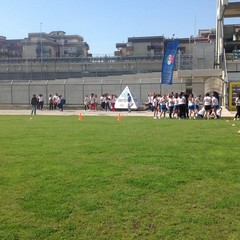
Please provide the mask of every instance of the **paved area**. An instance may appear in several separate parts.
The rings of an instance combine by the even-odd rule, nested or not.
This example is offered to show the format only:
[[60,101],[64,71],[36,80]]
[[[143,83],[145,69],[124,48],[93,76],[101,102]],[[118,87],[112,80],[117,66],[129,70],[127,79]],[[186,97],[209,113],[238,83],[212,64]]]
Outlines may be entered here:
[[[113,112],[109,111],[101,111],[103,110],[95,111],[85,111],[81,109],[77,110],[64,110],[63,112],[55,110],[55,111],[44,110],[44,111],[37,110],[37,115],[47,115],[66,116],[75,115],[79,116],[81,112],[82,116],[118,116],[119,114],[122,116],[140,116],[153,117],[153,113],[149,111],[131,111],[133,112],[129,113],[126,111],[117,111]],[[4,109],[0,109],[0,115],[30,115],[31,111],[30,107],[29,109],[9,109],[11,110]],[[235,112],[231,112],[229,111],[225,108],[223,108],[222,115],[222,117],[233,117],[235,116]]]
[[[149,117],[153,116],[153,113],[149,111],[133,111],[130,113],[127,112],[129,111],[114,111],[116,112],[97,110],[99,111],[86,111],[79,109],[81,110],[64,110],[63,112],[56,110],[52,111],[46,110],[42,110],[44,111],[37,110],[37,115],[50,115],[63,116],[76,115],[80,115],[80,113],[84,116],[118,116],[119,114],[122,116],[149,116]],[[30,115],[31,113],[31,109],[21,110],[5,110],[7,109],[1,110],[0,108],[0,115]]]

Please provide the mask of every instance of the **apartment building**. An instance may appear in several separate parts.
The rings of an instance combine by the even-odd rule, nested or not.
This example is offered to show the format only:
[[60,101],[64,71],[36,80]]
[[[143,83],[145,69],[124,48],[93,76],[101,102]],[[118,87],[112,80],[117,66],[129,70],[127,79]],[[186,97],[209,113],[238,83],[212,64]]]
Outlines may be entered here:
[[23,58],[47,58],[78,57],[87,57],[88,55],[89,46],[84,40],[82,36],[76,35],[68,35],[63,31],[53,31],[48,34],[46,33],[29,33],[28,38],[24,40],[25,42],[23,49],[24,49],[23,54]]
[[5,36],[0,36],[0,58],[22,58],[23,50],[22,43],[20,39],[11,40],[7,40]]
[[53,31],[49,33],[42,32],[34,33],[29,33],[27,38],[23,39],[9,40],[4,36],[0,36],[0,58],[30,58],[34,59],[37,58],[41,59],[46,58],[52,58],[75,57],[89,57],[89,46],[84,40],[82,36],[76,35],[68,35],[63,31]]
[[146,37],[129,37],[127,43],[117,43],[116,45],[117,51],[114,52],[115,56],[154,56],[163,54],[164,46],[164,37],[162,36],[148,36]]
[[[145,37],[129,37],[127,43],[116,43],[117,52],[116,50],[114,53],[115,56],[162,56],[164,53],[164,49],[168,43],[172,38],[166,38],[163,36],[147,36]],[[216,33],[215,29],[204,29],[199,31],[198,37],[191,36],[187,38],[179,38],[180,44],[179,48],[183,54],[192,54],[193,48],[194,43],[211,43],[215,42]]]

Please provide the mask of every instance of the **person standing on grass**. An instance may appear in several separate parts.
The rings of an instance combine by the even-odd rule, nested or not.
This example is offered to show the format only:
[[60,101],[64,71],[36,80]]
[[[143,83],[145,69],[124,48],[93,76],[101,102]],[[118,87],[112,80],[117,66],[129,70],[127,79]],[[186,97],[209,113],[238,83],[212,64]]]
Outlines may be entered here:
[[159,95],[155,94],[153,100],[153,109],[154,117],[152,118],[157,119],[158,118],[159,106]]
[[196,117],[200,109],[200,103],[201,95],[198,95],[194,100],[194,106],[195,112],[194,113],[194,117]]
[[89,99],[87,94],[84,99],[84,108],[85,112],[87,110],[89,110]]
[[39,110],[42,110],[43,112],[44,99],[42,94],[39,94],[38,98]]
[[132,97],[131,99],[130,93],[127,94],[128,98],[127,96],[128,106],[128,111],[130,114],[131,110],[132,102]]
[[175,93],[173,99],[174,104],[173,109],[173,119],[175,115],[176,113],[176,117],[177,119],[179,114],[178,101],[178,93]]
[[58,107],[59,111],[63,111],[63,105],[65,104],[65,100],[62,95],[59,95],[58,102]]
[[217,111],[219,108],[219,103],[217,98],[213,93],[212,97],[212,101],[213,109],[215,117],[216,119],[217,117]]
[[151,100],[151,94],[148,94],[148,110],[151,111],[152,111],[153,106]]
[[153,100],[155,95],[155,93],[149,93],[148,96],[148,110],[153,112],[154,110]]
[[208,119],[210,118],[210,114],[212,106],[212,100],[209,93],[206,93],[206,94],[203,100],[203,104],[206,112],[205,114],[207,120]]
[[110,99],[107,93],[106,92],[105,99],[105,111],[109,111],[107,110],[111,111],[110,104]]
[[185,92],[186,93],[183,93],[184,98],[185,96],[185,112],[186,118],[189,118],[189,110],[188,106],[189,100],[188,102],[189,94]]
[[240,93],[238,93],[236,99],[235,98],[236,109],[237,111],[235,116],[233,120],[237,120],[235,119],[239,120],[240,116]]
[[171,94],[169,94],[168,99],[167,108],[168,106],[169,114],[169,118],[172,118],[173,110],[174,106],[174,102],[173,95]]
[[90,110],[95,110],[95,97],[93,92],[90,97]]
[[194,117],[194,98],[192,94],[189,94],[188,101],[188,115],[190,119],[193,117]]
[[179,95],[178,99],[179,113],[179,119],[186,119],[186,99],[183,92],[182,91]]
[[53,98],[51,94],[49,96],[48,102],[49,106],[49,110],[53,110]]
[[222,108],[220,107],[216,110],[216,112],[214,111],[211,113],[211,117],[216,119],[221,118]]
[[31,115],[34,115],[32,114],[36,115],[36,111],[38,104],[38,100],[35,94],[33,94],[33,96],[31,100],[31,107],[32,105]]
[[115,108],[116,96],[112,94],[111,97],[111,111],[115,111]]
[[162,118],[162,114],[165,119],[165,117],[167,109],[167,100],[168,102],[166,94],[162,94],[164,95],[160,98],[160,117],[158,118]]
[[98,110],[98,106],[99,100],[97,94],[94,94],[94,109],[97,110]]
[[105,94],[103,94],[102,96],[101,94],[100,101],[100,105],[102,110],[105,110]]
[[53,102],[54,110],[58,109],[57,108],[58,102],[58,97],[59,99],[58,93],[55,93],[54,97],[53,95]]

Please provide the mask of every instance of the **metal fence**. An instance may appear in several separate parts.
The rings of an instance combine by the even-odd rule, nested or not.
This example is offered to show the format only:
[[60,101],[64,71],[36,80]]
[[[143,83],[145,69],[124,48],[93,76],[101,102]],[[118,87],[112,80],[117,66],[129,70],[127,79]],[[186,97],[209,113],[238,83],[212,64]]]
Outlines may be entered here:
[[53,95],[56,93],[63,95],[66,100],[66,104],[69,106],[73,105],[82,106],[84,102],[84,96],[93,93],[99,97],[105,93],[112,94],[119,96],[126,86],[128,86],[131,92],[140,103],[146,103],[148,94],[151,93],[165,93],[186,91],[191,92],[195,95],[199,94],[204,95],[204,81],[195,82],[197,81],[192,82],[188,80],[174,80],[172,85],[161,85],[160,80],[155,73],[155,76],[150,75],[140,76],[138,75],[134,76],[132,75],[121,78],[117,77],[111,77],[102,79],[96,78],[89,78],[43,81],[10,81],[0,82],[0,105],[29,105],[33,94],[43,94],[46,104],[48,101],[49,94]]

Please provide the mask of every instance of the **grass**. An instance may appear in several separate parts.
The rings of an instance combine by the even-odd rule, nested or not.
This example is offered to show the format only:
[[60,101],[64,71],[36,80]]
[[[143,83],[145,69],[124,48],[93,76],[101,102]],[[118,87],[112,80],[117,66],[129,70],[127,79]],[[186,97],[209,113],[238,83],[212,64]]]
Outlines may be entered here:
[[34,116],[32,120],[27,116],[0,116],[0,239],[49,239],[53,240],[64,239],[172,239],[240,239],[240,182],[239,176],[240,162],[239,157],[240,123],[236,122],[234,127],[232,120],[156,120],[146,117],[123,117],[122,122],[113,117],[85,117],[80,122],[77,116],[60,117],[54,116]]

